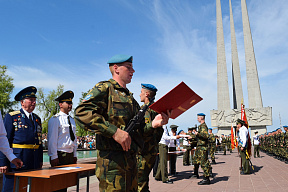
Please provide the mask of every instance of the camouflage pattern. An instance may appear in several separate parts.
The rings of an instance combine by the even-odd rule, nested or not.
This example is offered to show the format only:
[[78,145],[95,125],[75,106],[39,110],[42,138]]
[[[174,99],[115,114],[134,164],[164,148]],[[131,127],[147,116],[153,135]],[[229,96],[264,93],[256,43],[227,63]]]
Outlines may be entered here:
[[226,155],[226,147],[227,139],[224,137],[220,137],[222,138],[221,143],[222,150],[224,151],[224,155]]
[[112,153],[109,151],[103,151],[97,150],[96,173],[95,173],[99,181],[99,191],[102,192],[119,191],[124,192],[128,191],[137,192],[137,171],[136,156],[128,152],[120,151],[115,151]]
[[232,150],[231,143],[231,138],[229,135],[227,138],[227,144],[226,142],[227,150],[229,150],[231,154]]
[[190,144],[189,146],[183,146],[184,150],[185,148],[186,150],[183,155],[183,165],[190,165],[190,154],[192,149]]
[[208,148],[211,158],[211,160],[215,160],[216,143],[216,139],[214,134],[212,133],[210,134],[209,135],[209,143]]
[[211,167],[210,163],[208,159],[208,140],[209,136],[208,132],[208,128],[205,122],[198,127],[198,134],[196,135],[197,139],[197,145],[194,158],[193,159],[193,164],[197,166],[198,165],[200,164],[202,169],[204,173],[203,176],[205,177],[209,177],[209,175]]
[[[75,110],[75,119],[78,125],[83,128],[92,132],[96,133],[96,147],[98,154],[96,164],[96,175],[99,181],[99,191],[137,191],[137,165],[136,154],[138,151],[138,147],[132,138],[131,148],[128,152],[124,152],[120,144],[115,141],[112,137],[118,128],[123,130],[132,118],[136,115],[140,108],[137,102],[133,97],[133,94],[128,89],[121,87],[115,80],[111,79],[108,81],[102,81],[95,85],[88,93],[82,102]],[[139,140],[143,139],[144,129],[148,129],[147,127],[151,127],[151,122],[146,124],[146,128],[144,128],[145,124],[144,120],[131,135],[131,137]]]
[[[144,147],[142,151],[139,151],[139,154],[137,155],[138,167],[138,191],[149,191],[149,175],[155,163],[156,158],[158,151],[158,144],[161,139],[163,132],[164,131],[162,127],[154,128],[150,127],[146,127],[144,130]],[[156,117],[157,113],[149,108],[146,112],[145,115],[145,123],[149,123]]]

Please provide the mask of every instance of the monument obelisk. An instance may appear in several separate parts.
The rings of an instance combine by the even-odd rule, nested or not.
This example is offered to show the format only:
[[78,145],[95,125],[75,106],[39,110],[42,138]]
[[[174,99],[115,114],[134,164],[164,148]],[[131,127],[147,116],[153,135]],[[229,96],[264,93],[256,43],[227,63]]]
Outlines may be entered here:
[[243,27],[244,45],[245,49],[245,53],[246,71],[247,80],[248,98],[249,108],[262,108],[263,106],[258,75],[254,50],[251,31],[250,26],[247,8],[246,1],[247,0],[241,0],[242,15]]
[[226,61],[225,48],[224,37],[223,28],[222,17],[221,4],[220,0],[216,0],[216,19],[217,25],[216,29],[217,33],[217,98],[218,110],[223,110],[230,109],[229,89],[228,84],[227,66]]
[[233,87],[233,109],[241,109],[241,102],[244,101],[242,87],[241,76],[239,63],[237,47],[235,31],[233,15],[232,8],[231,0],[229,0],[230,16],[230,21],[231,41],[231,47],[232,67],[232,79]]
[[[240,70],[237,47],[232,8],[231,0],[229,0],[230,10],[231,43],[232,65],[233,99],[234,106],[232,110],[230,107],[230,103],[226,61],[224,40],[222,18],[221,4],[220,0],[216,0],[216,10],[217,32],[217,94],[218,110],[211,110],[211,126],[218,128],[218,134],[224,134],[228,135],[231,131],[230,127],[235,124],[236,119],[241,118],[241,102],[243,99],[243,95]],[[245,108],[248,121],[251,132],[257,131],[261,134],[267,132],[266,125],[272,125],[272,107],[263,107],[259,81],[255,57],[250,26],[249,21],[246,0],[241,0],[242,13],[245,54],[246,68],[247,78],[248,98],[249,108]]]

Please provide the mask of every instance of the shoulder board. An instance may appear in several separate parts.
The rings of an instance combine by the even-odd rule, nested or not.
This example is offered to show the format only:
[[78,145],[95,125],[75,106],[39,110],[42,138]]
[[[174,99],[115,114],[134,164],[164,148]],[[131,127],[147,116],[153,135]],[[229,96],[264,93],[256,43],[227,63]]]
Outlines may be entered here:
[[14,111],[9,113],[9,115],[13,116],[21,113],[20,110],[18,111]]
[[59,113],[58,113],[54,115],[53,118],[55,118],[59,116]]
[[33,113],[33,114],[36,118],[40,119],[40,118],[37,114]]

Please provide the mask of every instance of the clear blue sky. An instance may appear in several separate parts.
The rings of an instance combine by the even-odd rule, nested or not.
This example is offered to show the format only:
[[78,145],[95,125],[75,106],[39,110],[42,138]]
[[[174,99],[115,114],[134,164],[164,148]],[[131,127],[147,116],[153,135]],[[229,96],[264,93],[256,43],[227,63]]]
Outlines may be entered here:
[[[133,55],[136,72],[131,83],[127,86],[134,94],[135,98],[139,101],[140,83],[150,83],[155,85],[159,90],[156,100],[182,81],[186,83],[203,98],[201,102],[178,118],[169,122],[179,125],[184,130],[196,123],[196,113],[201,112],[208,114],[207,123],[210,127],[210,110],[217,108],[217,91],[216,13],[216,1],[190,0],[87,0],[24,0],[16,0],[12,1],[0,0],[0,65],[8,65],[8,74],[14,78],[15,89],[12,97],[21,89],[30,85],[43,88],[47,92],[56,88],[59,84],[63,84],[66,90],[72,90],[76,93],[74,103],[77,104],[81,93],[87,91],[100,81],[109,79],[111,75],[108,69],[107,60],[112,56],[119,53]],[[288,1],[284,0],[247,0],[248,10],[264,106],[272,106],[273,112],[273,126],[268,126],[268,131],[273,130],[279,126],[279,113],[281,114],[282,124],[288,124],[287,104],[288,64],[287,50],[288,44]],[[247,92],[240,0],[233,0],[232,2],[243,87],[245,105],[249,107]],[[229,0],[222,0],[222,9],[228,73],[230,88],[230,96],[232,96],[231,82],[231,61],[229,11]]]

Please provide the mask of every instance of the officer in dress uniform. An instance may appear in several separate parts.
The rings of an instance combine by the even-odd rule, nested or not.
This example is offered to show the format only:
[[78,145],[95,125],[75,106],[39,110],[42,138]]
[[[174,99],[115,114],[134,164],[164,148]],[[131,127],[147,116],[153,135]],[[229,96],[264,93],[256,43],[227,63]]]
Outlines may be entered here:
[[[59,102],[60,112],[56,114],[49,120],[48,125],[48,154],[50,158],[50,163],[52,167],[59,165],[64,165],[77,163],[77,141],[75,133],[76,131],[76,125],[74,119],[68,114],[72,109],[72,100],[75,94],[71,91],[67,91],[54,100]],[[67,191],[67,189],[63,189],[59,191]]]
[[[18,171],[23,171],[42,168],[43,162],[43,150],[41,142],[42,130],[40,117],[33,113],[32,113],[35,108],[36,104],[36,94],[37,90],[35,86],[30,86],[20,91],[15,97],[15,101],[20,101],[21,105],[21,109],[18,111],[14,111],[7,114],[4,119],[4,123],[6,130],[9,143],[13,150],[15,156],[23,161],[23,167],[17,170]],[[3,175],[3,186],[2,191],[4,192],[13,191],[14,181],[14,176]],[[9,171],[16,172],[16,167],[14,164],[10,164],[7,158],[1,153],[0,156],[0,166],[7,166]]]

